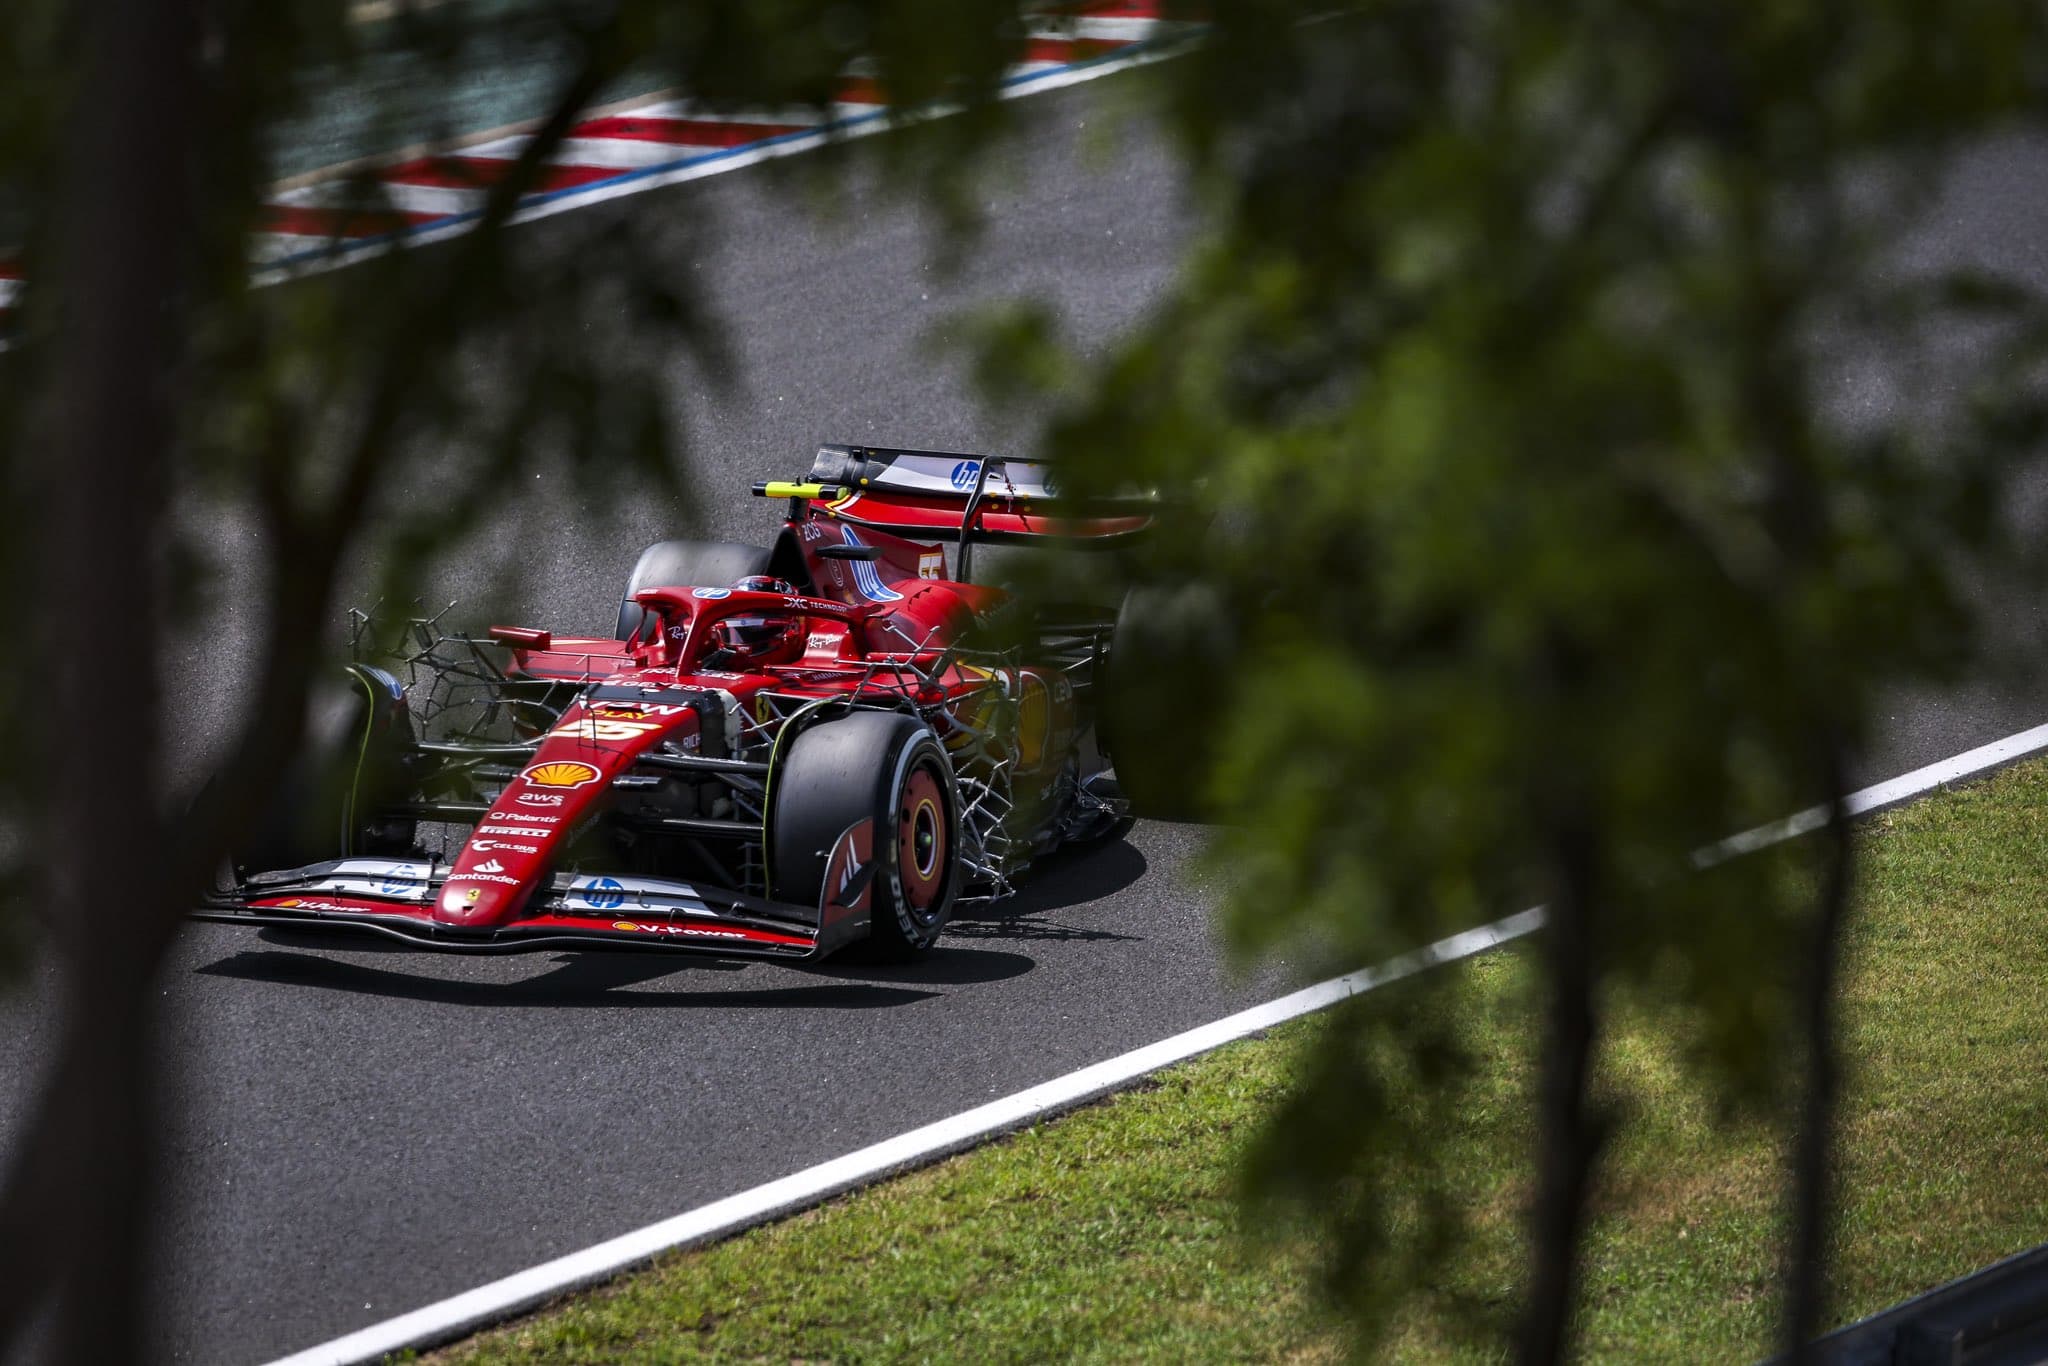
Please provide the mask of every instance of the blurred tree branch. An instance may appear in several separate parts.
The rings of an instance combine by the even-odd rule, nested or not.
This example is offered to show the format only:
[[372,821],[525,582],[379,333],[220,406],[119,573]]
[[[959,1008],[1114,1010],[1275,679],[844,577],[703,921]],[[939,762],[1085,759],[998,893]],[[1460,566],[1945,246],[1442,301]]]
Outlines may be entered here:
[[[999,129],[998,79],[1020,43],[1013,4],[782,0],[774,4],[540,3],[497,15],[456,7],[400,16],[379,50],[333,6],[229,0],[126,0],[92,6],[25,0],[0,19],[0,77],[21,95],[0,108],[0,226],[24,252],[28,281],[15,350],[0,359],[0,421],[14,506],[46,510],[35,559],[9,548],[9,582],[36,583],[38,657],[57,662],[46,678],[9,677],[3,700],[39,724],[0,775],[15,852],[37,876],[33,919],[59,987],[56,1052],[0,1187],[0,1353],[41,1323],[55,1359],[112,1363],[150,1355],[143,1256],[158,1150],[150,1043],[156,1015],[147,986],[220,858],[268,801],[304,737],[309,693],[334,652],[335,595],[358,559],[401,601],[428,555],[480,521],[509,476],[550,449],[564,452],[589,485],[674,494],[680,486],[652,357],[601,353],[569,319],[604,290],[616,291],[624,324],[679,342],[717,378],[722,360],[715,321],[629,223],[591,229],[601,251],[540,260],[509,233],[520,206],[583,111],[628,68],[651,65],[714,103],[829,105],[848,61],[868,56],[892,91],[964,101],[970,112],[936,156],[927,144],[889,149],[891,171],[939,192],[972,176],[966,152]],[[447,133],[434,80],[494,31],[554,62],[555,83],[527,141],[464,236],[263,291],[250,286],[245,243],[260,224],[276,143],[333,75],[366,83],[370,134],[398,147]],[[167,763],[160,657],[180,565],[208,560],[212,550],[172,513],[184,498],[212,512],[252,510],[264,539],[260,608],[268,629],[250,659],[213,662],[250,686],[211,778],[195,798]],[[391,506],[394,471],[437,462],[461,482],[461,505]],[[348,185],[350,207],[378,214],[380,193],[368,167]],[[464,364],[485,354],[503,366],[504,388],[480,391]],[[395,52],[414,65],[380,88],[373,67]]]
[[[1145,328],[1090,365],[1064,356],[1050,319],[1014,311],[984,332],[983,374],[1055,409],[1046,453],[1069,462],[1076,495],[1136,485],[1170,492],[1172,512],[1123,585],[1200,584],[1205,603],[1159,657],[1212,661],[1205,688],[1185,687],[1186,667],[1138,681],[1150,729],[1121,741],[1117,767],[1163,791],[1207,790],[1235,943],[1339,973],[1536,902],[1551,908],[1540,945],[1527,1256],[1514,1328],[1440,1291],[1444,1266],[1471,1231],[1461,1211],[1417,1221],[1365,1167],[1385,1155],[1418,1187],[1448,1188],[1395,1083],[1445,1051],[1439,1026],[1342,1012],[1250,1172],[1262,1209],[1306,1218],[1363,1350],[1413,1301],[1434,1307],[1437,1327],[1537,1362],[1571,1355],[1584,1212],[1622,1099],[1599,1092],[1602,1013],[1616,1000],[1645,1003],[1736,1112],[1763,1110],[1788,1126],[1785,1341],[1804,1341],[1824,1319],[1831,1123],[1838,1089],[1830,1001],[1854,871],[1839,804],[1892,689],[1942,684],[1994,666],[1969,599],[1976,584],[2036,582],[2040,565],[2004,509],[2041,454],[2044,301],[2030,283],[1906,251],[1956,158],[2039,111],[2048,21],[1998,3],[1725,6],[1585,0],[1561,6],[1380,0],[1337,7],[1217,0],[1214,41],[1157,71],[1163,106],[1222,224]],[[1827,841],[1803,848],[1804,881],[1751,859],[1691,877],[1694,851],[1815,802],[1839,813]],[[1845,378],[1880,363],[1884,399],[1845,412]]]
[[[1148,78],[1221,226],[1150,322],[1100,365],[1063,357],[1043,316],[991,331],[982,371],[1058,402],[1048,442],[1080,495],[1133,483],[1171,488],[1180,505],[1124,582],[1203,584],[1185,656],[1258,661],[1148,696],[1152,745],[1194,758],[1178,782],[1209,794],[1236,942],[1338,971],[1539,900],[1552,908],[1542,946],[1528,1268],[1515,1324],[1442,1293],[1433,1277],[1469,1230],[1434,1167],[1467,1052],[1454,1012],[1341,1011],[1247,1180],[1324,1236],[1326,1285],[1369,1345],[1410,1288],[1467,1336],[1501,1335],[1529,1362],[1568,1356],[1585,1210],[1619,1106],[1599,1090],[1602,1012],[1618,994],[1655,1003],[1731,1101],[1790,1118],[1787,1342],[1810,1337],[1824,1302],[1835,1049],[1829,1003],[1853,871],[1839,804],[1886,686],[1956,678],[1985,658],[1968,616],[1966,574],[2022,566],[1998,509],[2044,431],[2038,381],[2048,310],[2027,286],[1957,272],[1896,284],[1898,247],[1956,149],[2037,109],[2048,18],[1995,0],[1699,8],[1688,3],[1215,0],[1212,41]],[[828,102],[852,59],[899,99],[948,98],[967,112],[874,150],[958,223],[1020,28],[1003,0],[738,0],[520,6],[500,35],[559,64],[536,134],[464,238],[257,292],[245,261],[280,131],[304,113],[315,70],[359,73],[377,57],[332,6],[18,0],[1,19],[0,230],[18,234],[30,267],[20,345],[0,362],[10,501],[48,514],[33,545],[0,547],[54,672],[6,679],[0,702],[37,725],[0,774],[64,1015],[37,1121],[0,1186],[0,1349],[53,1303],[55,1352],[95,1362],[145,1354],[139,1252],[154,1168],[146,990],[194,893],[290,761],[351,557],[397,589],[553,439],[587,472],[677,487],[651,363],[590,354],[572,322],[589,290],[618,286],[635,323],[715,358],[716,323],[622,225],[587,260],[534,260],[507,229],[547,155],[612,76],[646,62],[724,107]],[[158,656],[179,564],[200,557],[169,505],[194,489],[257,513],[267,633],[215,782],[188,812],[167,765]],[[1747,862],[1687,878],[1693,850],[1815,800],[1837,813],[1804,891]],[[1968,404],[1917,405],[1930,334],[1992,335],[1967,368]],[[448,132],[430,79],[386,92],[369,128],[393,147]],[[399,46],[441,71],[478,36],[456,6],[403,18]],[[1851,419],[1829,409],[1837,373],[1872,349],[1896,362],[1892,403]],[[460,506],[391,506],[395,469],[452,470]],[[479,392],[464,364],[483,354],[506,362],[511,399]],[[106,788],[117,780],[142,814],[110,832]],[[1418,1077],[1433,1084],[1420,1114],[1391,1104]],[[1789,1079],[1781,1041],[1803,1033],[1803,1076]]]

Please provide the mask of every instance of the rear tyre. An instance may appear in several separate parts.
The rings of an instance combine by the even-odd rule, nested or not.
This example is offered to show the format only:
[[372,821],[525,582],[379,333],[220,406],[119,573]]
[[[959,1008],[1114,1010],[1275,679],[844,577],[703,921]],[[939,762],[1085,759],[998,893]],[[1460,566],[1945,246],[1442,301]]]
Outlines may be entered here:
[[768,549],[739,543],[674,540],[652,543],[641,553],[623,592],[614,638],[629,641],[647,620],[646,610],[633,600],[636,592],[653,587],[725,587],[742,578],[768,573],[771,553]]
[[1113,764],[1118,785],[1135,815],[1173,821],[1201,821],[1211,817],[1207,791],[1215,756],[1215,714],[1232,651],[1231,634],[1219,595],[1198,584],[1175,588],[1134,588],[1127,594],[1117,617],[1103,671],[1097,726],[1098,743]]
[[[869,880],[870,932],[866,956],[882,961],[907,961],[931,949],[951,916],[963,876],[960,864],[960,801],[949,760],[932,731],[914,716],[891,712],[855,712],[841,719],[821,723],[799,734],[776,769],[769,825],[771,892],[779,900],[821,907],[826,900],[828,871],[835,882],[865,875]],[[833,854],[851,833],[858,847],[865,826],[866,868],[843,860],[834,868]]]
[[354,664],[343,681],[315,689],[309,703],[305,744],[287,769],[264,813],[233,858],[236,863],[250,870],[286,869],[351,855],[396,856],[410,852],[416,837],[416,820],[388,815],[390,806],[404,798],[410,785],[409,765],[414,757],[414,729],[402,688],[388,672]]

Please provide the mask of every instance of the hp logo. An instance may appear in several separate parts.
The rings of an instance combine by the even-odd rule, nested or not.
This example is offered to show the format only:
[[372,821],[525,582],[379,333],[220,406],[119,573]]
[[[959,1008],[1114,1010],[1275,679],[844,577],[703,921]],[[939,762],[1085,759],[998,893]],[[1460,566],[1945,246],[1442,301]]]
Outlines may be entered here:
[[580,889],[581,898],[593,909],[608,911],[616,909],[624,903],[625,897],[623,885],[612,877],[599,877]]
[[964,490],[972,487],[978,477],[981,466],[979,460],[965,460],[956,464],[950,472],[950,482],[956,488]]

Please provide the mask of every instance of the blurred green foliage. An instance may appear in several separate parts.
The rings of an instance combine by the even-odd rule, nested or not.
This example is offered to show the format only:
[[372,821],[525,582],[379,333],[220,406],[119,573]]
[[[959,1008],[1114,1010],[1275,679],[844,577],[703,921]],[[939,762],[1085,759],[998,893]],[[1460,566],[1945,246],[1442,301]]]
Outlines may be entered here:
[[[1775,1110],[1790,1096],[1782,1057],[1812,905],[1738,863],[1707,884],[1684,876],[1699,846],[1829,794],[1842,758],[1869,742],[1881,688],[1963,676],[1980,657],[1966,577],[2019,559],[2001,509],[2040,432],[2041,301],[2019,283],[1900,266],[1899,246],[1958,148],[2035,110],[2048,16],[2007,0],[1734,3],[1214,0],[1209,41],[1145,77],[1218,226],[1156,315],[1099,364],[1064,354],[1055,318],[1020,309],[988,326],[982,368],[997,393],[1051,404],[1047,452],[1072,464],[1071,492],[1157,486],[1173,505],[1126,583],[1204,585],[1172,649],[1212,668],[1172,679],[1119,761],[1173,747],[1222,819],[1214,861],[1233,881],[1229,929],[1239,947],[1337,971],[1571,890],[1595,915],[1594,983],[1660,1008],[1733,1103]],[[656,368],[677,348],[720,370],[717,323],[634,216],[592,217],[587,249],[535,258],[503,230],[533,163],[503,182],[478,232],[276,289],[252,289],[246,255],[281,142],[326,92],[357,91],[363,146],[434,144],[456,131],[439,96],[490,48],[554,72],[535,158],[583,104],[633,78],[737,108],[825,103],[855,59],[898,101],[950,100],[965,112],[874,149],[901,182],[963,223],[976,154],[1003,123],[997,80],[1023,41],[1016,0],[624,0],[426,8],[364,26],[335,3],[204,3],[194,62],[204,103],[186,198],[160,207],[185,267],[136,309],[170,311],[182,346],[133,388],[175,412],[169,484],[260,510],[273,693],[303,696],[344,556],[364,556],[403,598],[418,564],[533,461],[560,458],[598,485],[674,490],[683,467]],[[1461,1211],[1428,1205],[1431,1119],[1379,1099],[1465,1065],[1459,1038],[1362,1011],[1328,1033],[1253,1183],[1327,1225],[1332,1287],[1367,1331],[1458,1237]],[[26,508],[63,458],[37,451],[30,419],[67,306],[60,204],[75,113],[98,96],[77,79],[87,6],[12,0],[0,22],[0,242],[19,246],[29,276],[17,345],[0,360],[1,493]],[[35,844],[23,745],[0,775],[0,820]],[[162,520],[168,564],[203,567],[221,551],[208,530]],[[1856,408],[1834,399],[1870,355],[1887,360],[1883,398]],[[393,470],[425,467],[462,498],[394,499]],[[23,537],[0,545],[6,582],[34,581]],[[0,677],[0,709],[20,716],[28,677]],[[665,343],[624,348],[600,317]],[[248,750],[253,789],[282,757]],[[1405,1196],[1381,1179],[1396,1154]]]
[[[1332,973],[1562,895],[1587,903],[1594,1010],[1623,992],[1654,1006],[1731,1103],[1779,1114],[1798,1093],[1798,990],[1817,911],[1810,896],[1739,862],[1706,883],[1685,875],[1702,846],[1838,793],[1842,766],[1870,743],[1886,689],[1958,679],[1983,665],[1971,584],[2034,571],[2006,513],[2013,484],[2039,452],[2042,301],[2025,283],[1908,259],[1900,243],[1923,220],[1955,158],[2038,109],[2048,17],[2005,3],[1450,3],[1422,0],[1343,5],[1217,0],[1212,41],[1151,73],[1220,228],[1140,334],[1084,364],[1061,348],[1057,318],[1023,307],[986,321],[982,369],[997,395],[1050,406],[1049,457],[1070,461],[1073,493],[1156,487],[1170,507],[1125,583],[1205,585],[1145,690],[1154,724],[1117,755],[1207,785],[1234,944]],[[1356,1011],[1324,1041],[1250,1176],[1256,1192],[1305,1211],[1328,1235],[1330,1287],[1370,1336],[1457,1234],[1458,1211],[1409,1208],[1428,1183],[1430,1117],[1382,1103],[1413,1072],[1456,1073],[1459,1042]],[[1842,400],[1875,363],[1885,377],[1875,402]]]

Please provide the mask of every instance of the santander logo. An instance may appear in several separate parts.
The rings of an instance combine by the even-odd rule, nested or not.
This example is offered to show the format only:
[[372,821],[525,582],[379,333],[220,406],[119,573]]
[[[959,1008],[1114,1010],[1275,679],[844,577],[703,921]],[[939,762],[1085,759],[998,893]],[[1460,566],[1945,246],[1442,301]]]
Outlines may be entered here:
[[505,871],[503,866],[497,859],[493,858],[476,866],[474,871],[485,873],[501,873]]

